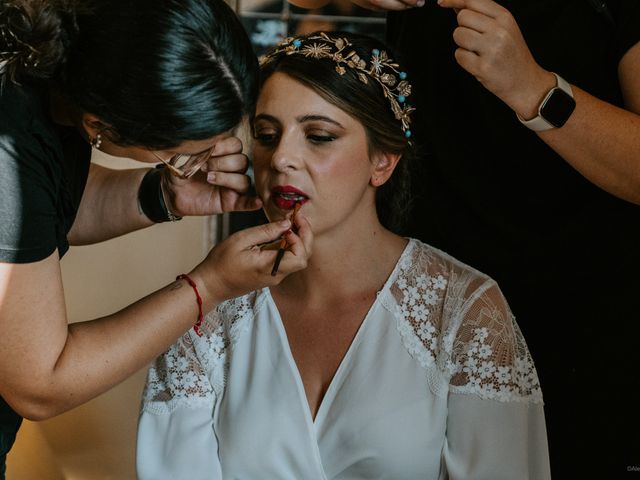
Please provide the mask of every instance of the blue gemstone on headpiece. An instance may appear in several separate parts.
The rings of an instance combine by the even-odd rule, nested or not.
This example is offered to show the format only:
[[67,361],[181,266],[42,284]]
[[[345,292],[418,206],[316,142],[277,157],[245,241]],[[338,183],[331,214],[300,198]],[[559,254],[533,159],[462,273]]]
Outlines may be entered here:
[[297,39],[292,42],[292,43],[295,48],[299,48],[302,44],[302,41],[298,39]]
[[404,103],[406,99],[407,98],[403,95],[399,95],[398,98],[398,102],[400,103]]
[[380,52],[378,49],[374,49],[373,48],[372,53],[374,56],[378,56]]
[[412,134],[411,130],[406,130],[405,132],[405,136],[406,138],[410,138]]
[[399,75],[400,79],[403,80],[407,78],[407,76],[406,72],[400,72]]

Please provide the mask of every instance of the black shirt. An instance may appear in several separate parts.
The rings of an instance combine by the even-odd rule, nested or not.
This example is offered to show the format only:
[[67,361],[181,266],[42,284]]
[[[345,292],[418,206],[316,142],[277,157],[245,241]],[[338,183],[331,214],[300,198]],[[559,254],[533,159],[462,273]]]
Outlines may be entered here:
[[[90,162],[90,148],[74,128],[56,126],[48,116],[48,97],[43,90],[33,87],[20,87],[7,81],[0,93],[0,262],[11,263],[25,263],[34,262],[47,258],[57,249],[61,258],[68,249],[67,235],[73,223],[87,179]],[[4,459],[13,442],[21,419],[0,397],[0,478],[4,469]]]
[[[454,12],[427,1],[425,7],[389,14],[388,40],[405,60],[415,95],[409,98],[417,108],[413,131],[424,152],[415,174],[413,223],[406,233],[438,247],[492,276],[499,282],[524,333],[540,375],[545,404],[553,478],[614,478],[614,474],[626,475],[628,466],[640,465],[640,385],[638,343],[640,336],[640,207],[614,197],[586,180],[536,135],[518,122],[516,114],[456,63],[452,34],[457,24]],[[616,68],[623,55],[640,40],[640,2],[636,0],[606,0],[616,22],[613,26],[585,0],[505,0],[497,2],[511,10],[537,63],[602,100],[621,106],[622,99]]]

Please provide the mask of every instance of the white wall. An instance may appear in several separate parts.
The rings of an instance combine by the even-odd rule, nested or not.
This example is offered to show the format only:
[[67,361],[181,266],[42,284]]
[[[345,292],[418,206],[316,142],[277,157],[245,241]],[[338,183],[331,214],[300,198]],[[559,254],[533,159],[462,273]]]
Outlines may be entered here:
[[[135,480],[134,463],[136,423],[141,392],[145,377],[144,369],[110,391],[82,406],[48,421],[36,423],[25,421],[18,435],[18,439],[8,458],[7,480]],[[204,257],[211,241],[209,234],[210,220],[202,218],[186,218],[179,222],[162,224],[93,246],[72,247],[61,263],[69,320],[73,322],[91,319],[112,313],[147,294],[173,281],[176,275],[188,271]],[[111,167],[131,168],[141,164],[100,154],[93,160]]]

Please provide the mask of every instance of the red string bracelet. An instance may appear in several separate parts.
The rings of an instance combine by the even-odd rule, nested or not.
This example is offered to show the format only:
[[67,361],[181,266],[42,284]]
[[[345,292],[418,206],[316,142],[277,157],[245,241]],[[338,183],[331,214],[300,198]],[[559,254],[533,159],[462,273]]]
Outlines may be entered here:
[[182,279],[186,280],[193,289],[196,296],[199,311],[198,316],[197,322],[193,326],[195,332],[198,336],[202,336],[200,329],[203,319],[202,303],[202,299],[198,291],[197,287],[195,283],[187,274],[181,274],[176,277],[176,280],[180,280]]

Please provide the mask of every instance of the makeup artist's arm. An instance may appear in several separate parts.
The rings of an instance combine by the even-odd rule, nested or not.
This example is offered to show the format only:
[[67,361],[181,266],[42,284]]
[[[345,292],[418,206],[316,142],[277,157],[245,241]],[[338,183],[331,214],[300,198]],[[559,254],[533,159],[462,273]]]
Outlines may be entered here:
[[[69,241],[73,246],[95,243],[149,226],[153,224],[138,208],[138,190],[143,177],[149,169],[114,170],[95,164],[91,164],[88,180],[76,219],[68,236]],[[163,188],[172,213],[182,216],[219,214],[224,212],[254,210],[260,208],[261,204],[257,197],[246,195],[250,185],[250,179],[245,173],[249,162],[242,152],[242,143],[238,138],[230,137],[216,144],[214,155],[210,161],[210,170],[214,169],[212,181],[207,180],[205,173],[200,173],[188,180],[178,179],[165,172],[163,178]]]
[[[104,392],[148,364],[151,360],[164,351],[192,326],[198,317],[198,310],[193,289],[183,280],[174,282],[116,313],[97,319],[68,325],[58,254],[55,250],[49,257],[41,261],[25,264],[0,263],[0,394],[15,411],[27,418],[39,420],[51,417],[79,405]],[[236,233],[216,246],[202,263],[190,272],[203,300],[203,310],[208,311],[224,299],[235,297],[258,288],[279,283],[287,274],[305,267],[311,247],[312,237],[308,222],[299,216],[298,221],[299,232],[288,236],[291,247],[283,259],[277,276],[270,275],[276,252],[259,250],[255,245],[276,239],[291,227],[289,221],[258,226]],[[110,288],[107,284],[95,288]]]
[[89,176],[77,215],[72,228],[68,235],[68,240],[71,245],[82,245],[96,243],[147,227],[154,224],[138,208],[137,200],[138,190],[143,177],[149,169],[137,169],[115,170],[91,163]]
[[[563,127],[540,132],[536,134],[589,181],[612,194],[633,203],[640,204],[640,42],[626,52],[618,64],[618,77],[624,100],[624,109],[610,104],[573,85],[572,89],[576,103],[575,109]],[[492,0],[441,0],[440,6],[459,10],[450,14],[458,20],[458,26],[453,33],[453,38],[459,47],[455,53],[457,62],[522,118],[531,120],[537,113],[537,108],[546,94],[556,83],[554,75],[536,63],[515,20],[509,11]],[[575,79],[565,78],[569,84]]]

